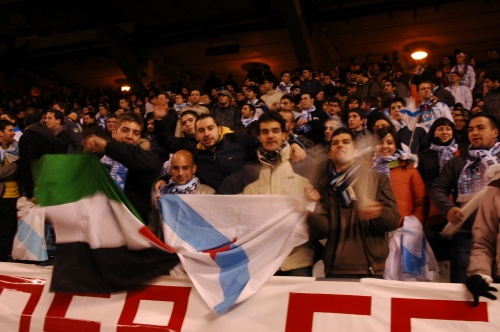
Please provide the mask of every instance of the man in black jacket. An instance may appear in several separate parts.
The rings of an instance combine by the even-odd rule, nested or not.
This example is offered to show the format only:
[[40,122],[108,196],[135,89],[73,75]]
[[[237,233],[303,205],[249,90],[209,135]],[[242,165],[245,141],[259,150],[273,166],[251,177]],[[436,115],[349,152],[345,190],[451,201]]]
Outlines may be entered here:
[[139,146],[143,125],[143,120],[139,115],[133,114],[128,114],[120,117],[117,121],[114,129],[112,133],[113,140],[107,142],[104,138],[93,135],[86,138],[84,147],[88,151],[92,151],[104,156],[100,161],[109,169],[110,174],[118,185],[123,189],[125,194],[139,213],[145,223],[147,223],[147,216],[151,208],[151,192],[154,180],[159,176],[161,168],[161,164],[158,156],[150,150],[146,150]]
[[41,112],[36,109],[28,109],[25,113],[24,119],[26,127],[24,133],[21,137],[19,143],[19,154],[20,174],[25,196],[29,199],[33,199],[33,195],[34,187],[31,166],[31,164],[46,154],[64,153],[68,150],[69,144],[69,138],[68,134],[65,130],[59,131],[57,136],[52,130],[45,126],[40,122],[41,118]]
[[211,115],[204,115],[197,117],[195,126],[198,143],[197,147],[198,153],[196,160],[198,167],[197,175],[202,182],[217,190],[224,179],[238,169],[248,162],[256,159],[255,151],[258,141],[256,137],[249,135],[235,135],[229,128],[219,125],[216,119]]

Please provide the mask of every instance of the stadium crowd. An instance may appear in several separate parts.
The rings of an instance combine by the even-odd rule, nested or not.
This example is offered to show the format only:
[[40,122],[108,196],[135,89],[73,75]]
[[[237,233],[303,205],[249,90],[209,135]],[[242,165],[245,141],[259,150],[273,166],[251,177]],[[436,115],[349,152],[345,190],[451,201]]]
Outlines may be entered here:
[[[426,59],[419,61],[401,59],[396,52],[375,62],[368,53],[363,62],[353,58],[348,67],[339,63],[332,69],[298,68],[275,75],[269,68],[250,72],[243,82],[236,82],[230,74],[224,82],[211,72],[203,87],[196,87],[188,80],[158,87],[152,81],[147,91],[116,92],[110,89],[97,91],[93,96],[67,89],[59,95],[7,97],[0,106],[0,160],[0,221],[0,260],[8,262],[17,225],[16,202],[21,195],[33,200],[32,164],[46,153],[95,153],[140,214],[144,222],[161,237],[154,197],[170,194],[304,194],[307,199],[319,202],[309,217],[310,241],[294,249],[276,275],[311,276],[314,263],[322,259],[326,277],[383,277],[389,251],[388,236],[412,217],[419,221],[438,260],[451,260],[451,282],[467,282],[470,289],[484,295],[484,284],[500,278],[498,247],[491,232],[499,229],[488,224],[483,212],[479,231],[474,226],[476,212],[467,215],[462,208],[495,177],[494,168],[500,161],[500,144],[497,140],[500,111],[500,62],[497,49],[489,49],[482,60],[457,50],[453,56],[443,56],[441,64],[434,66]],[[460,229],[449,238],[439,234],[448,222]]]

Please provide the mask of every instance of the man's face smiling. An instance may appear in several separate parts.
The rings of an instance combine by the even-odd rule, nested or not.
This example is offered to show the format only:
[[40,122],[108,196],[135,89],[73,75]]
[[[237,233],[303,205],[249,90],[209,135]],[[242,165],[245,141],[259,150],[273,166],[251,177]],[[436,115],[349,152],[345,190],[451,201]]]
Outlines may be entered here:
[[468,126],[468,137],[471,144],[472,148],[477,149],[488,149],[492,147],[495,143],[498,135],[498,129],[493,129],[489,119],[485,117],[480,116],[471,120]]
[[278,122],[274,121],[270,121],[268,122],[264,122],[260,123],[259,128],[259,134],[258,138],[264,150],[270,152],[276,151],[280,149],[282,145],[285,138],[285,133],[281,130],[281,126]]
[[196,171],[196,165],[194,165],[192,156],[185,154],[176,154],[172,157],[170,169],[172,177],[175,183],[179,185],[184,185],[191,181]]
[[114,129],[112,133],[112,137],[118,142],[122,142],[127,143],[133,145],[137,145],[141,137],[141,133],[142,129],[140,125],[136,122],[126,121],[122,121],[119,127]]
[[14,136],[15,138],[15,134],[14,127],[11,125],[7,125],[3,131],[0,131],[1,139],[3,141],[8,144],[12,144],[15,141]]

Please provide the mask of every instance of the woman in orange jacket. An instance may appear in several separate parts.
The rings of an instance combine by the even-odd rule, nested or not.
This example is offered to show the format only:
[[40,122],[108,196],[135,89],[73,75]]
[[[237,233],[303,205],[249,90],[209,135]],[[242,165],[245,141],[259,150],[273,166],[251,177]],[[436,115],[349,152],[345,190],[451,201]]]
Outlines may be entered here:
[[424,221],[424,204],[426,195],[425,186],[419,172],[415,167],[415,162],[411,155],[403,152],[397,133],[393,128],[381,128],[375,132],[374,139],[376,140],[375,153],[373,160],[372,170],[386,174],[390,179],[392,188],[397,202],[399,212],[402,217],[398,226],[402,226],[404,217],[414,215],[422,224]]

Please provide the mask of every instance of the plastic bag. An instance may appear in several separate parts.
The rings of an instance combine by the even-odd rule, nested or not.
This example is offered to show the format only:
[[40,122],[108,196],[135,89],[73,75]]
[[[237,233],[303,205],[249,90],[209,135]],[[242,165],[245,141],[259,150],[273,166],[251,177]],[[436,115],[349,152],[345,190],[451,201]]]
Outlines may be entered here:
[[19,198],[17,203],[18,211],[18,227],[16,235],[14,239],[12,254],[12,258],[15,260],[32,261],[44,261],[48,260],[47,248],[45,238],[45,209],[39,205],[35,205],[24,197]]
[[404,220],[403,226],[395,231],[389,233],[389,255],[386,261],[384,273],[384,279],[410,281],[430,281],[434,279],[439,272],[439,268],[433,252],[429,244],[424,235],[422,226],[416,217],[412,216],[407,216]]

